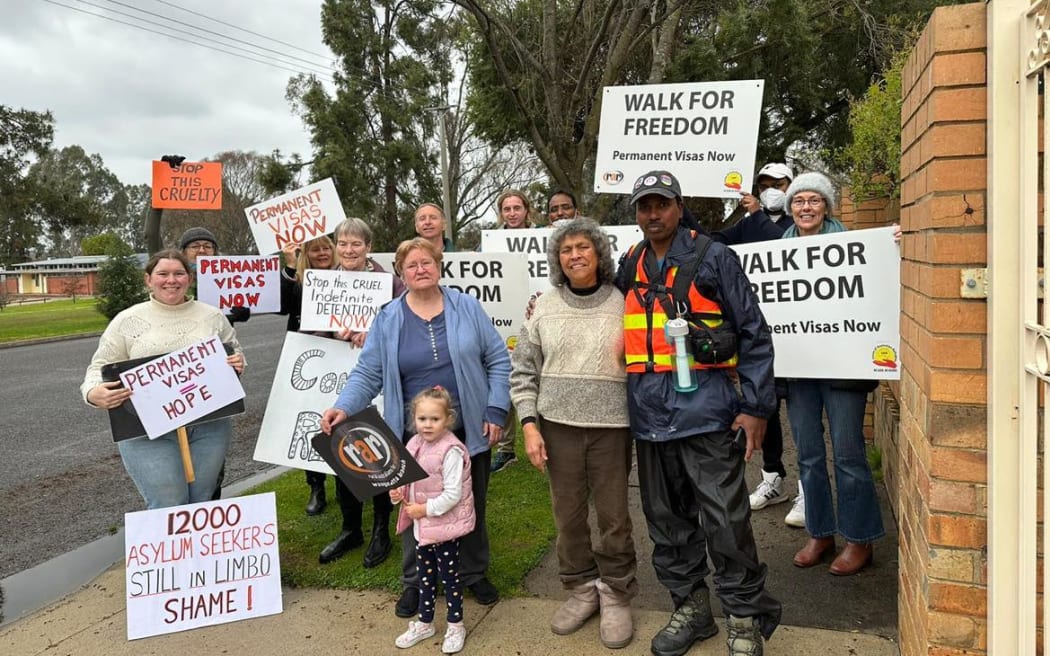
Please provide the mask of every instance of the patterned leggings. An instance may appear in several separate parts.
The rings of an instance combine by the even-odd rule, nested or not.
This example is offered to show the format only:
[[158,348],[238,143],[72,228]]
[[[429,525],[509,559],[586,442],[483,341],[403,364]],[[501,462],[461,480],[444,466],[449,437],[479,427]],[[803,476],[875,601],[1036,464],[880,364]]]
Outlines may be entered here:
[[460,581],[459,570],[459,556],[460,542],[458,538],[447,542],[425,545],[416,545],[417,565],[420,578],[420,592],[419,621],[430,624],[434,619],[437,588],[437,574],[440,573],[442,583],[444,587],[448,613],[448,623],[461,622],[463,618],[463,587]]

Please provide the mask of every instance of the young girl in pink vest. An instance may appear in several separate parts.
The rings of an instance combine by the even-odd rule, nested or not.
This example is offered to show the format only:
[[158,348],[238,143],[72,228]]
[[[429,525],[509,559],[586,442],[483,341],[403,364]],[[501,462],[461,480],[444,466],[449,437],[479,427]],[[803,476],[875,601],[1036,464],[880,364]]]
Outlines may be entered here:
[[473,530],[475,523],[469,456],[465,447],[450,430],[454,423],[452,400],[447,390],[439,386],[421,391],[411,403],[417,433],[408,442],[407,449],[429,476],[425,479],[391,491],[390,496],[395,503],[401,503],[397,529],[399,534],[411,525],[417,541],[417,564],[420,577],[419,621],[410,621],[408,630],[396,639],[395,643],[398,648],[408,648],[435,635],[434,620],[438,573],[444,586],[448,615],[448,626],[442,647],[443,653],[452,654],[462,650],[466,635],[463,619],[463,588],[459,576],[459,538]]

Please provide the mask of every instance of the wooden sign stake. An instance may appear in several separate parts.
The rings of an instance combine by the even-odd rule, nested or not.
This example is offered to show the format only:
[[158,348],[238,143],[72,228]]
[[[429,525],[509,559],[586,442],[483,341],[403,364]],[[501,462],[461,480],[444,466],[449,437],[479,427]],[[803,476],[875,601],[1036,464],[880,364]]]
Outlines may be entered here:
[[176,432],[185,475],[186,483],[191,483],[195,481],[195,477],[188,440],[188,434],[185,427],[179,427]]

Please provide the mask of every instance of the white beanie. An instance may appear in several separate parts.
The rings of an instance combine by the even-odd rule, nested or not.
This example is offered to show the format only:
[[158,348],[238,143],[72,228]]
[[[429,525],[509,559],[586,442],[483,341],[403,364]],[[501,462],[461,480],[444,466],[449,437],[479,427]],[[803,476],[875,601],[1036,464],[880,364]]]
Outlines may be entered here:
[[824,198],[829,212],[836,204],[836,195],[833,184],[827,176],[818,172],[807,172],[798,175],[791,183],[786,192],[785,207],[789,207],[795,194],[799,192],[817,192]]

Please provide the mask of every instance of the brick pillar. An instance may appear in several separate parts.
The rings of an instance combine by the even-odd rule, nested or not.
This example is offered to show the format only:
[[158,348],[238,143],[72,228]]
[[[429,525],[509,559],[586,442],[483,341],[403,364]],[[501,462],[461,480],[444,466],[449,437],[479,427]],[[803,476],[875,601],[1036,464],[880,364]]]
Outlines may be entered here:
[[986,352],[986,301],[961,298],[961,269],[985,266],[986,108],[986,31],[984,3],[937,8],[903,69],[901,224],[905,234],[902,243],[901,381],[893,385],[900,400],[894,490],[900,525],[899,604],[901,652],[903,656],[986,654]]

